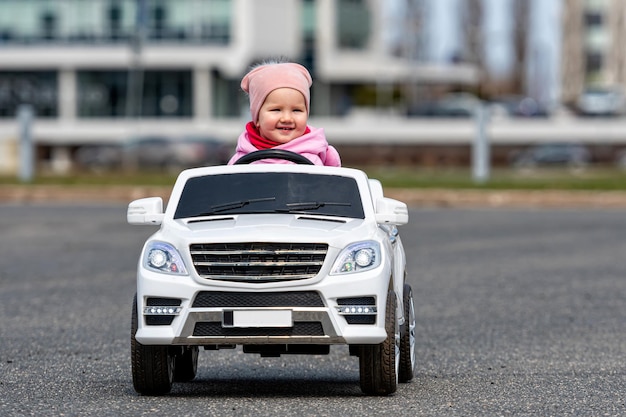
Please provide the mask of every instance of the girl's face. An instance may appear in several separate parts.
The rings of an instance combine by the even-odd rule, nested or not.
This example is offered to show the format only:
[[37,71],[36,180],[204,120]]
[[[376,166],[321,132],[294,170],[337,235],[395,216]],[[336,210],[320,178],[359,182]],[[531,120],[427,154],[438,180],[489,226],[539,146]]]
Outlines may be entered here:
[[271,92],[266,98],[260,109],[256,125],[262,137],[280,143],[286,143],[294,139],[303,135],[306,129],[308,117],[304,96],[298,91],[290,88],[279,88]]

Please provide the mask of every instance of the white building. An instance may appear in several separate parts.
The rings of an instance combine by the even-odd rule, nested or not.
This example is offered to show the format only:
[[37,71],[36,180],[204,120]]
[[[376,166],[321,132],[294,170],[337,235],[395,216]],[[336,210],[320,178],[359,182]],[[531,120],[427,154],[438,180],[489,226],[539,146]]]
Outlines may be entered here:
[[580,93],[589,87],[612,88],[620,88],[626,92],[626,52],[622,43],[626,35],[626,3],[622,0],[563,0],[563,25],[562,72],[563,90],[562,99],[566,102],[574,102]]
[[[383,100],[395,91],[404,91],[411,85],[426,83],[474,84],[478,75],[472,66],[460,64],[431,65],[417,60],[410,50],[420,43],[409,38],[400,50],[386,42],[385,32],[390,24],[416,36],[421,32],[419,17],[405,15],[392,23],[383,9],[389,2],[381,0],[2,0],[0,4],[0,141],[14,140],[18,134],[15,115],[20,104],[32,104],[36,114],[33,134],[37,145],[52,150],[54,158],[70,156],[72,150],[78,145],[120,141],[134,135],[153,133],[200,133],[235,141],[247,117],[246,99],[239,87],[239,81],[250,65],[264,58],[282,56],[303,63],[313,73],[312,117],[339,120],[359,105],[398,107],[398,101]],[[374,97],[358,93],[373,92]]]

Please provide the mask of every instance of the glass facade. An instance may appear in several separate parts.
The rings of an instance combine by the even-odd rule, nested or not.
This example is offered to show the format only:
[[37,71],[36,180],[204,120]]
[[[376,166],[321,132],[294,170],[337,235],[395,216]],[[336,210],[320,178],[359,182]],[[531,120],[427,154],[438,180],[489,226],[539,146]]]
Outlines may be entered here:
[[134,37],[137,28],[142,28],[143,37],[146,42],[154,43],[163,42],[228,44],[231,38],[232,0],[0,0],[0,45],[46,44],[53,43],[85,44],[96,43],[123,43]]
[[[191,117],[193,113],[192,102],[192,71],[159,71],[149,70],[137,75],[142,87],[130,92],[128,88],[131,74],[127,71],[119,71],[79,71],[77,75],[78,90],[78,116],[83,118],[98,117],[125,117],[139,114],[143,117]],[[129,95],[134,93],[141,95],[141,100]],[[135,108],[129,108],[135,102]]]
[[78,117],[121,117],[126,115],[126,108],[128,76],[126,71],[82,71],[77,73],[77,83]]
[[367,0],[338,0],[337,28],[338,38],[338,47],[341,49],[365,49],[368,45],[371,28],[371,18]]
[[247,111],[247,104],[248,100],[244,93],[241,91],[239,79],[231,79],[224,77],[218,70],[213,70],[211,79],[213,83],[212,88],[213,91],[212,100],[213,117],[222,118],[237,117],[241,115],[242,111]]
[[314,0],[303,0],[302,15],[302,20],[303,54],[301,63],[305,66],[315,75],[315,41],[316,35],[315,26],[317,20],[315,10],[315,4]]
[[0,71],[0,118],[11,118],[15,117],[18,107],[22,104],[31,104],[37,117],[58,117],[58,84],[56,71]]

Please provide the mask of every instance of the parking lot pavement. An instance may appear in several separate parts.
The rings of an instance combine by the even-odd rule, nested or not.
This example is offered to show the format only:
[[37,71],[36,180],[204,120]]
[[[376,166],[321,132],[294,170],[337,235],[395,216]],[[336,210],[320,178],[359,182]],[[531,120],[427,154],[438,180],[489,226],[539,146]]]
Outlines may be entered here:
[[519,208],[547,207],[552,208],[626,208],[626,192],[618,191],[579,191],[545,190],[538,191],[530,190],[465,190],[393,189],[388,192],[390,197],[406,202],[409,206],[418,207],[430,206],[441,207],[470,207]]

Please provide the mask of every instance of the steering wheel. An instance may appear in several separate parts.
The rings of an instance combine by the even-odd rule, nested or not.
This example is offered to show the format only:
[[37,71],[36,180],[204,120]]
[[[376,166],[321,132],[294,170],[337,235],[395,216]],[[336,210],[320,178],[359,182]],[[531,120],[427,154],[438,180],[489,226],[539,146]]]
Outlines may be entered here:
[[280,159],[289,161],[297,164],[314,165],[314,163],[307,158],[294,152],[280,149],[268,149],[266,150],[261,150],[249,153],[237,160],[234,164],[247,164],[264,159]]

